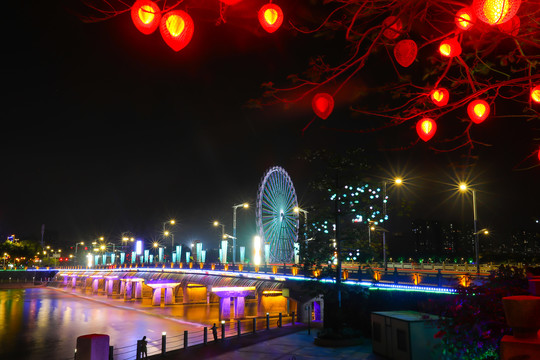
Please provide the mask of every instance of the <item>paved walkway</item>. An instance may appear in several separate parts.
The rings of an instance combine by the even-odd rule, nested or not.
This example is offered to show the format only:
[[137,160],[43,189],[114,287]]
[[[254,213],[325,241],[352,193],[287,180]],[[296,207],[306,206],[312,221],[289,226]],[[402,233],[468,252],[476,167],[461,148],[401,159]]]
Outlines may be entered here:
[[366,339],[362,345],[334,348],[314,346],[314,339],[317,333],[317,329],[312,329],[309,336],[306,326],[298,325],[293,327],[289,326],[278,329],[274,329],[267,331],[261,331],[254,335],[246,335],[239,338],[228,338],[224,342],[210,343],[205,346],[201,345],[166,353],[165,357],[158,355],[148,358],[151,359],[196,359],[229,360],[319,360],[341,359],[378,360],[383,358],[373,355],[370,339]]

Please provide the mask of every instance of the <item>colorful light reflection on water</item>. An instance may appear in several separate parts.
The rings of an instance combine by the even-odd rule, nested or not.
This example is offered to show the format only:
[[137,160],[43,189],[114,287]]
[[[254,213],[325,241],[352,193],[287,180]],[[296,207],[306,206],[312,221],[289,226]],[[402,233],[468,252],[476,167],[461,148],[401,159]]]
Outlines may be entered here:
[[146,336],[151,340],[159,340],[163,331],[171,336],[182,334],[185,329],[190,332],[201,331],[203,326],[217,322],[218,305],[195,304],[186,306],[153,307],[145,303],[125,303],[121,300],[107,300],[103,297],[96,297],[96,301],[91,300],[57,290],[45,288],[30,288],[32,289],[0,290],[0,359],[19,359],[23,360],[52,359],[62,360],[72,359],[77,337],[86,334],[101,333],[110,335],[110,344],[116,347],[121,347],[135,344],[136,340]]

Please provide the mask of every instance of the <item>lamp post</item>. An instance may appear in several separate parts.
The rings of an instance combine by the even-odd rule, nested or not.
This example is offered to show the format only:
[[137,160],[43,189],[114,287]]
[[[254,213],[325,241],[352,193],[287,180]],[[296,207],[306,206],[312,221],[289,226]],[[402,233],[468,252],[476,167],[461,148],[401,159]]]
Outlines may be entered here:
[[221,238],[224,239],[225,239],[225,225],[220,223],[220,222],[216,220],[216,221],[213,222],[213,224],[215,227],[220,226],[222,227],[222,234]]
[[78,245],[84,245],[84,242],[79,242],[75,244],[75,256],[77,255]]
[[[383,219],[386,220],[387,212],[387,185],[388,181],[385,180],[383,183]],[[383,231],[383,259],[385,272],[387,270],[387,266],[386,247],[386,232],[388,231]],[[404,181],[400,178],[395,178],[393,181],[394,184],[400,186],[403,182]]]
[[233,265],[235,264],[236,246],[236,211],[239,207],[243,207],[245,209],[249,208],[249,204],[247,203],[241,203],[243,204],[234,205],[233,208],[233,237],[232,235],[233,243],[233,247],[232,245],[233,253]]
[[479,231],[477,231],[478,224],[476,204],[476,190],[472,188],[470,188],[467,184],[463,183],[462,182],[459,186],[459,190],[462,192],[466,192],[470,189],[472,194],[473,206],[473,213],[475,244],[475,259],[477,270],[477,274],[481,273],[480,272],[479,255],[479,239],[478,235]]

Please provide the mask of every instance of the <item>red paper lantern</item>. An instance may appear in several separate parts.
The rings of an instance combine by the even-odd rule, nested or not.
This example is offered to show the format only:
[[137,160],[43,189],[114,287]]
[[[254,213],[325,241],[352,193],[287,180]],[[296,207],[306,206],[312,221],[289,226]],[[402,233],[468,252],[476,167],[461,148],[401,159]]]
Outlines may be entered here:
[[471,8],[467,7],[460,9],[456,14],[455,18],[455,22],[458,28],[462,30],[468,30],[474,26],[474,21],[475,23],[476,18]]
[[160,9],[157,4],[152,1],[148,0],[137,0],[131,8],[131,17],[134,24],[137,29],[144,34],[148,35],[152,33],[156,30],[160,23],[161,15]]
[[460,44],[455,37],[442,41],[439,47],[439,50],[442,55],[446,57],[453,57],[461,55],[462,49]]
[[281,8],[277,5],[271,3],[265,5],[261,7],[258,13],[258,18],[261,25],[267,32],[272,33],[276,31],[282,24],[283,20],[283,13]]
[[519,32],[520,28],[520,19],[518,16],[514,16],[511,20],[499,25],[498,26],[499,30],[512,36],[517,36]]
[[536,103],[540,103],[540,85],[538,85],[534,87],[531,92],[531,97],[532,101]]
[[502,24],[510,20],[517,12],[521,4],[521,0],[474,0],[472,6],[477,17],[482,21],[490,25]]
[[430,140],[434,135],[437,129],[437,125],[435,121],[433,119],[429,118],[424,118],[417,122],[416,127],[417,132],[419,136],[422,140],[426,142]]
[[160,31],[162,36],[166,43],[175,51],[179,51],[185,47],[190,41],[193,35],[194,29],[194,24],[192,18],[185,11],[179,10],[175,10],[167,13],[161,18]]
[[395,39],[401,35],[401,31],[403,26],[401,20],[399,19],[395,16],[389,16],[384,20],[382,24],[384,29],[383,34],[387,38],[392,40]]
[[444,106],[448,103],[449,99],[449,93],[447,89],[443,88],[439,88],[434,90],[430,93],[430,98],[435,105],[440,106],[438,107]]
[[222,2],[228,5],[234,5],[238,3],[243,0],[219,0]]
[[312,100],[312,107],[316,115],[322,119],[326,120],[333,110],[334,106],[334,99],[330,94],[326,93],[317,93]]
[[400,40],[394,48],[394,53],[396,60],[401,66],[406,67],[410,66],[416,58],[417,52],[417,47],[416,43],[412,40]]
[[483,122],[488,116],[490,112],[490,108],[488,103],[483,100],[475,100],[470,102],[467,109],[468,114],[470,118],[474,123],[479,124]]

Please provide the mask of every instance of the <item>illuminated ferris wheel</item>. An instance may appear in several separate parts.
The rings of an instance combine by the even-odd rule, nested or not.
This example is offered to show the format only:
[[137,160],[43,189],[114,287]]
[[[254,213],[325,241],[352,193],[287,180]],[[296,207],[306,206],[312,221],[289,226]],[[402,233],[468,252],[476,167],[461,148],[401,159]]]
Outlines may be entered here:
[[276,166],[267,170],[262,179],[258,189],[256,209],[257,213],[257,231],[264,245],[269,245],[269,259],[271,263],[287,263],[292,261],[294,252],[294,244],[298,238],[298,214],[293,211],[298,205],[297,198],[293,184],[287,172],[282,167]]

